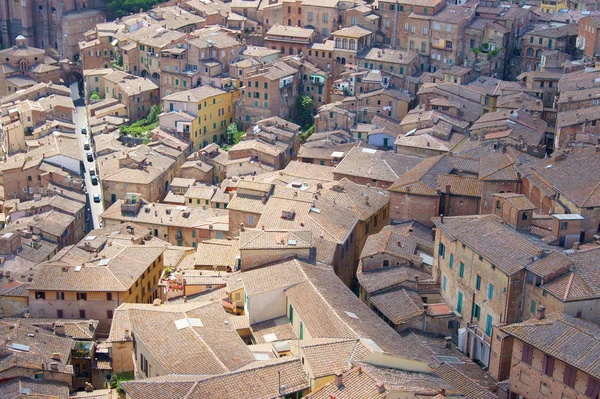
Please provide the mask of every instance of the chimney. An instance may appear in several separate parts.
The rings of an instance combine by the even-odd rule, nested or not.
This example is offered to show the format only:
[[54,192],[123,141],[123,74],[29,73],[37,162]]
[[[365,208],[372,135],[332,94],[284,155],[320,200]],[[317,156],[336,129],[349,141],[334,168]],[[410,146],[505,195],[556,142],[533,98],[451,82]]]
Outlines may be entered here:
[[60,353],[56,352],[52,354],[51,359],[60,361],[61,357]]
[[439,393],[440,396],[445,397],[446,397],[446,390],[443,388],[442,388]]
[[384,393],[386,389],[385,390],[385,385],[382,383],[378,383],[377,385],[377,389],[378,393],[382,394]]
[[54,326],[54,333],[57,335],[65,335],[65,328],[64,324],[60,323],[56,323]]
[[575,242],[573,245],[572,249],[575,250],[579,250],[580,248],[580,244],[581,246],[580,242]]
[[452,345],[452,338],[451,336],[447,336],[444,338],[445,342],[445,348],[447,349],[451,349]]
[[368,205],[369,205],[369,195],[366,195],[365,198],[365,204]]
[[543,320],[545,317],[545,308],[543,305],[539,305],[536,310],[536,318],[539,320]]
[[440,221],[442,225],[444,222],[444,215],[442,214],[440,214]]
[[339,373],[335,375],[334,379],[334,383],[339,389],[343,384],[343,375],[340,373]]

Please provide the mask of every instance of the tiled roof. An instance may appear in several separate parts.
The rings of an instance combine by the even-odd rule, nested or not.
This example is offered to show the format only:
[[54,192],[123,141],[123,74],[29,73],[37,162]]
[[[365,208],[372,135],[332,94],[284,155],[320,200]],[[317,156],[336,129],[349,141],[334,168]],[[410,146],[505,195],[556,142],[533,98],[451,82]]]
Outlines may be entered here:
[[342,379],[343,385],[337,386],[334,382],[330,382],[305,398],[310,399],[329,399],[333,398],[340,399],[355,399],[359,398],[380,399],[387,397],[389,391],[384,387],[383,391],[379,391],[379,381],[364,371],[360,367],[351,370],[343,374]]
[[439,218],[432,219],[438,230],[452,241],[457,240],[464,244],[508,275],[519,271],[534,262],[533,258],[538,256],[545,247],[540,243],[536,243],[529,237],[506,226],[499,217],[492,215],[485,215],[481,216],[470,216],[444,217],[443,221]]
[[588,250],[578,251],[568,256],[569,260],[574,262],[570,272],[547,283],[543,284],[542,288],[563,302],[600,298],[600,276],[598,272],[600,265],[600,249],[594,248]]
[[218,88],[211,86],[206,85],[183,91],[177,92],[169,95],[162,98],[163,101],[184,102],[192,102],[197,103],[205,100],[212,97],[220,95],[227,93],[226,92]]
[[[483,190],[483,185],[481,181],[477,179],[463,176],[440,173],[437,179],[437,185],[441,193],[462,196],[481,197]],[[450,190],[450,193],[445,192],[449,186]]]
[[421,158],[396,154],[395,153],[378,150],[374,151],[359,147],[354,147],[349,151],[341,162],[335,168],[334,174],[340,176],[355,176],[389,182],[394,182],[402,175],[421,162]]
[[50,262],[40,265],[29,290],[50,291],[77,291],[81,292],[104,291],[118,292],[127,291],[156,259],[165,251],[165,246],[134,245],[120,248],[116,245],[112,245],[118,253],[111,258],[106,266],[100,266],[101,259],[97,258],[81,267],[60,262]]
[[231,199],[229,203],[227,208],[231,211],[239,211],[253,213],[258,214],[262,214],[265,208],[265,204],[262,198],[254,196],[252,196],[236,193]]
[[[5,318],[4,321],[12,323],[20,323],[42,328],[58,335],[62,335],[77,340],[94,340],[96,337],[96,329],[99,323],[97,320],[75,320],[63,319],[41,318]],[[61,327],[64,328],[64,334],[57,334],[57,327]]]
[[365,221],[389,204],[389,193],[375,187],[369,187],[357,184],[351,181],[346,178],[342,178],[339,182],[325,183],[320,191],[320,195],[317,193],[318,198],[331,202],[337,205],[348,209],[359,215],[360,221]]
[[423,315],[423,302],[420,296],[414,291],[403,289],[397,289],[370,296],[369,299],[374,306],[394,324],[402,324],[407,322],[414,318]]
[[394,266],[368,271],[363,271],[359,265],[359,269],[357,272],[357,278],[361,287],[365,289],[367,293],[371,294],[377,291],[400,285],[407,285],[414,286],[415,277],[418,277],[420,281],[431,279],[431,274],[425,272],[408,266]]
[[511,193],[496,193],[493,197],[503,198],[507,202],[514,208],[520,211],[525,210],[532,210],[536,209],[535,204],[534,206],[528,198],[521,194]]
[[[314,378],[319,378],[333,375],[343,372],[348,371],[353,363],[362,360],[372,353],[360,340],[352,339],[313,339],[298,340],[298,345],[303,349],[304,357],[306,363],[313,374]],[[294,354],[294,349],[291,350]]]
[[263,344],[267,342],[268,337],[270,342],[294,340],[298,338],[294,333],[291,325],[286,316],[257,323],[253,324],[250,327],[254,339],[257,344]]
[[142,225],[168,225],[174,227],[182,227],[204,229],[227,232],[229,228],[229,215],[227,210],[223,210],[212,208],[203,209],[202,207],[184,207],[158,203],[145,204],[136,215],[123,214],[121,207],[123,200],[118,200],[100,215],[103,219],[114,220],[121,222],[133,222]]
[[239,371],[211,377],[197,376],[179,377],[173,378],[169,376],[144,379],[123,383],[123,387],[130,398],[135,399],[146,399],[161,396],[160,392],[168,392],[172,397],[196,399],[207,398],[233,399],[239,397],[241,393],[249,398],[268,399],[290,394],[309,388],[309,381],[301,363],[300,359],[285,357],[256,363]]
[[299,261],[293,259],[280,262],[274,265],[267,267],[255,269],[242,274],[243,281],[245,290],[248,295],[252,295],[276,289],[282,289],[305,280],[305,277],[298,265]]
[[373,234],[368,236],[360,257],[364,258],[383,253],[390,254],[405,259],[407,263],[412,262],[418,264],[421,260],[417,252],[417,247],[425,251],[433,253],[433,236],[430,228],[424,226],[416,222],[410,222],[392,226],[385,226],[379,233]]
[[313,235],[311,231],[307,230],[287,231],[289,230],[272,230],[246,229],[240,232],[240,250],[253,250],[276,249],[289,249],[291,248],[304,249],[313,247]]
[[[125,337],[125,330],[131,331],[139,345],[143,345],[167,374],[191,374],[214,375],[226,373],[237,369],[253,362],[254,358],[234,328],[229,325],[229,316],[219,301],[198,304],[190,303],[158,306],[137,304],[121,306],[115,312],[109,338],[109,342],[122,341]],[[184,318],[200,320],[201,326],[195,326],[178,329],[174,322]],[[169,340],[164,339],[165,334],[169,336]],[[161,334],[155,333],[161,330]]]
[[295,37],[308,38],[313,35],[315,31],[312,29],[308,29],[299,27],[291,26],[278,25],[274,25],[267,33],[267,40],[270,35],[282,36],[291,37]]
[[[34,370],[50,370],[50,363],[56,363],[58,367],[58,372],[72,374],[73,370],[69,363],[71,350],[74,345],[73,339],[57,336],[44,330],[36,331],[35,327],[25,324],[20,324],[18,321],[13,323],[0,322],[0,342],[2,342],[2,350],[5,355],[0,360],[0,372],[3,372],[13,367],[23,367]],[[29,350],[19,350],[13,346],[17,344],[27,346]],[[61,356],[57,359],[52,357],[56,352]]]
[[600,380],[600,327],[593,323],[564,314],[554,313],[541,320],[533,319],[524,322],[501,327],[501,330],[545,353],[572,366],[595,378]]
[[40,380],[26,377],[18,377],[16,378],[9,379],[0,384],[0,392],[2,392],[2,398],[7,399],[19,399],[29,397],[33,397],[39,399],[69,399],[70,397],[69,385],[65,382],[54,381],[47,379]]
[[239,240],[236,239],[232,240],[209,240],[200,242],[197,247],[194,265],[196,267],[229,267],[233,268],[237,265],[237,261],[239,254]]
[[544,159],[527,164],[528,169],[521,172],[528,179],[538,176],[540,180],[546,181],[550,188],[557,191],[568,198],[580,207],[600,207],[600,153],[596,153],[595,148],[591,148],[577,152],[573,152],[568,154],[562,159],[554,157],[548,159]]

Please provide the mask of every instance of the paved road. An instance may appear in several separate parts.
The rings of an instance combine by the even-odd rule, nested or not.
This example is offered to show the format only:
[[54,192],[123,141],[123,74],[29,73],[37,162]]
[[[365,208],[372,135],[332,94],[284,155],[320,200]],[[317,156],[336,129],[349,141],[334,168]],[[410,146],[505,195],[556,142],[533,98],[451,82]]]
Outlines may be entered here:
[[[84,150],[84,145],[87,140],[91,141],[91,133],[88,125],[87,124],[87,111],[83,99],[80,98],[77,89],[77,84],[71,87],[71,95],[76,105],[76,111],[74,115],[74,122],[84,165],[85,175],[84,179],[91,211],[91,219],[93,224],[92,228],[99,228],[99,216],[104,210],[102,201],[96,204],[93,200],[93,195],[98,194],[102,198],[102,192],[100,183],[97,185],[92,185],[89,173],[90,169],[96,169],[95,162],[88,162],[86,153],[91,151]],[[85,135],[81,134],[81,129],[85,127],[88,133]]]

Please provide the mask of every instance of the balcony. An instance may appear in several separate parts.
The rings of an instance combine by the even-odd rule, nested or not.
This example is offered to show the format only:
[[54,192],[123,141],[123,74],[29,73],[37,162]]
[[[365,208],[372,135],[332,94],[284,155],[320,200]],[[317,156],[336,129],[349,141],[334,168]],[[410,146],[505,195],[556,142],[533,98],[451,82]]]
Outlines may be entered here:
[[122,203],[121,208],[122,215],[123,214],[125,214],[134,215],[138,213],[141,206],[141,202],[140,201],[136,201],[127,200],[127,201]]

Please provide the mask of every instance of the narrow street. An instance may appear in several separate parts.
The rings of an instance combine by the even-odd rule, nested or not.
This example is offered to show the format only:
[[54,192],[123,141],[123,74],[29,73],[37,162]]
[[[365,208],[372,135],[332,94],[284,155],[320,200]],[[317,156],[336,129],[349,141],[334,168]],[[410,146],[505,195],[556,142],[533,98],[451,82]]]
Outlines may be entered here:
[[[99,215],[104,211],[102,200],[96,203],[93,199],[94,194],[98,194],[102,198],[101,181],[97,185],[93,185],[90,178],[90,169],[96,170],[94,153],[94,162],[88,162],[86,153],[94,151],[93,147],[89,150],[84,150],[85,141],[89,141],[91,146],[91,133],[87,121],[87,111],[84,99],[79,96],[77,85],[76,83],[70,87],[71,91],[71,97],[74,101],[76,108],[73,119],[75,126],[84,167],[84,178],[88,199],[88,203],[91,210],[91,220],[92,224],[90,227],[95,229],[100,227]],[[87,134],[81,134],[81,128],[86,128]]]

